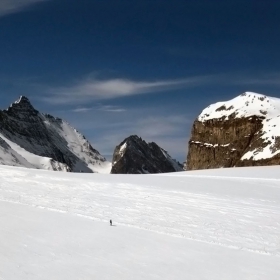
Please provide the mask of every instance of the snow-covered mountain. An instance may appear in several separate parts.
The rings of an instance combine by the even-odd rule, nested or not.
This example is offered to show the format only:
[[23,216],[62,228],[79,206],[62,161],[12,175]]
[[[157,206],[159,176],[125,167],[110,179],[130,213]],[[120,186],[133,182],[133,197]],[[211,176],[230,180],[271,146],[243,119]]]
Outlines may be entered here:
[[140,174],[159,173],[174,172],[183,170],[183,166],[169,155],[166,151],[153,142],[147,143],[136,135],[133,135],[128,137],[117,146],[114,151],[112,163],[112,168],[111,173],[116,174]]
[[94,172],[109,173],[112,165],[96,150],[90,144],[85,137],[63,120],[47,114],[43,114],[34,109],[29,100],[25,96],[21,96],[16,102],[12,103],[7,110],[0,111],[0,164],[26,167],[61,171],[84,172]]
[[225,102],[220,102],[211,105],[202,111],[193,125],[192,134],[189,144],[189,149],[187,161],[187,169],[194,169],[240,166],[280,164],[280,99],[266,96],[261,94],[250,92],[246,92],[233,99]]

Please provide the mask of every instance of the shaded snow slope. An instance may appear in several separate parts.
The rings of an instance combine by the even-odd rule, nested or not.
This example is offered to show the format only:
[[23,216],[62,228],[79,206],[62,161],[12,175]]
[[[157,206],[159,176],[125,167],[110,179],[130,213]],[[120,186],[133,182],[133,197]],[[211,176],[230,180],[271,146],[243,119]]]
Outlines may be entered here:
[[[115,175],[64,173],[1,166],[0,171],[0,240],[4,241],[0,246],[0,275],[6,279],[132,279],[186,279],[186,275],[191,279],[279,279],[280,275],[279,263],[280,259],[280,175],[278,166],[270,167],[240,168],[185,172],[151,175]],[[116,227],[108,226],[111,218]]]
[[[87,172],[84,169],[84,164],[88,168],[94,172],[100,173],[104,173],[108,174],[111,170],[111,163],[106,160],[97,150],[93,149],[90,143],[85,137],[69,124],[61,119],[55,118],[49,115],[44,115],[45,119],[44,118],[44,123],[53,131],[59,134],[61,138],[65,140],[67,144],[67,148],[79,159],[73,167],[73,170],[77,172],[82,171]],[[59,144],[59,138],[58,140],[58,146]]]
[[21,166],[21,167],[24,166],[29,168],[33,168],[36,166],[34,166],[19,154],[4,140],[2,135],[0,133],[0,164],[2,165]]
[[69,167],[67,165],[54,160],[51,158],[40,156],[29,152],[15,143],[11,141],[4,136],[0,132],[0,137],[3,141],[2,147],[6,146],[10,148],[2,150],[2,159],[0,163],[5,165],[20,166],[24,166],[28,168],[33,168],[50,170],[55,171],[65,171],[65,172],[69,171]]
[[271,97],[256,93],[250,92],[246,92],[231,100],[223,102],[219,102],[211,105],[202,111],[197,120],[202,122],[213,119],[220,119],[227,120],[230,118],[245,118],[253,116],[257,116],[263,119],[262,122],[263,127],[260,133],[260,135],[266,145],[264,148],[260,148],[250,151],[243,155],[242,160],[249,159],[257,160],[270,158],[280,153],[280,149],[278,147],[278,143],[280,135],[280,99]]

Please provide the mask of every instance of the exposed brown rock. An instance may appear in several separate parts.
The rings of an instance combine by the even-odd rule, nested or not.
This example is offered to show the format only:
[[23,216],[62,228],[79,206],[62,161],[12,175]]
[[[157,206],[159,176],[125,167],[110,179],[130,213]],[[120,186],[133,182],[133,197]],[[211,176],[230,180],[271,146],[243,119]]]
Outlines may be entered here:
[[257,144],[258,140],[258,133],[262,127],[262,119],[258,117],[253,117],[241,119],[232,117],[228,120],[218,119],[210,120],[203,122],[195,121],[192,130],[192,136],[189,142],[189,150],[187,160],[187,170],[213,168],[238,166],[241,158],[252,146],[252,144]]
[[[204,114],[196,119],[193,125],[189,146],[186,167],[187,170],[203,169],[228,167],[243,166],[252,166],[275,165],[280,164],[280,154],[276,152],[280,150],[280,137],[276,135],[269,138],[263,128],[265,123],[272,120],[267,117],[268,111],[260,109],[256,115],[253,115],[240,117],[240,112],[232,106],[227,108],[228,101],[223,105],[218,104],[213,112],[220,112],[221,118],[211,118],[209,111],[210,106],[204,110]],[[256,155],[264,150],[265,147],[271,151],[271,157],[267,158],[253,158],[253,156],[241,158],[248,152],[252,152],[252,155]],[[240,97],[253,95],[253,99],[269,103],[268,97],[244,93]],[[244,105],[249,108],[253,102],[246,101]],[[235,111],[228,115],[229,110]],[[273,125],[273,132],[276,125]],[[265,105],[261,104],[261,108]]]

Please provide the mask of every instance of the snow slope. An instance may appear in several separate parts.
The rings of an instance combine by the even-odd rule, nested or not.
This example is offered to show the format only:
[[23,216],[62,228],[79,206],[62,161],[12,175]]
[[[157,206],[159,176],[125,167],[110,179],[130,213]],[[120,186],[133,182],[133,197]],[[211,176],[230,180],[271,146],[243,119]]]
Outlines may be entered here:
[[252,92],[246,92],[231,100],[223,102],[219,102],[211,105],[202,111],[197,120],[202,122],[213,119],[219,119],[224,118],[224,120],[228,120],[230,116],[234,116],[234,118],[244,118],[253,116],[257,116],[263,119],[262,123],[263,127],[260,133],[261,137],[267,145],[262,149],[257,149],[247,152],[242,158],[242,160],[249,159],[257,160],[270,158],[280,153],[280,149],[278,147],[277,138],[280,137],[280,99]]
[[[52,130],[60,135],[62,139],[66,141],[68,149],[76,156],[81,160],[77,161],[73,168],[74,171],[82,171],[86,172],[84,165],[88,168],[94,172],[101,173],[109,174],[111,170],[111,162],[106,161],[104,157],[99,154],[99,152],[92,148],[92,147],[86,138],[81,134],[78,131],[65,121],[63,120],[51,117],[48,115],[43,115],[40,117],[44,118],[44,122],[49,129]],[[57,144],[59,147],[59,138]]]
[[[278,166],[268,167],[240,168],[185,172],[151,175],[113,175],[68,173],[0,166],[0,279],[118,279],[242,279],[280,279],[280,178]],[[114,227],[109,227],[109,219],[113,220]]]

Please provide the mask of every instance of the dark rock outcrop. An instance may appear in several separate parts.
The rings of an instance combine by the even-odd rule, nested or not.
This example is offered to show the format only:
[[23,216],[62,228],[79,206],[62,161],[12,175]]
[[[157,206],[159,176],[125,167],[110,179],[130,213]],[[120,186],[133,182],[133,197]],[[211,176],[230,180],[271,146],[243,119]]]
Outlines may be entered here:
[[127,138],[123,141],[115,148],[112,161],[112,167],[111,174],[138,174],[161,173],[180,171],[183,171],[183,166],[175,160],[171,158],[169,154],[155,143],[147,143],[139,137],[134,135]]
[[187,170],[242,166],[273,165],[280,164],[280,134],[278,124],[280,124],[278,117],[280,117],[280,100],[262,95],[248,92],[243,94],[232,100],[223,103],[221,102],[212,105],[205,109],[195,121],[193,125],[189,146],[187,158]]

